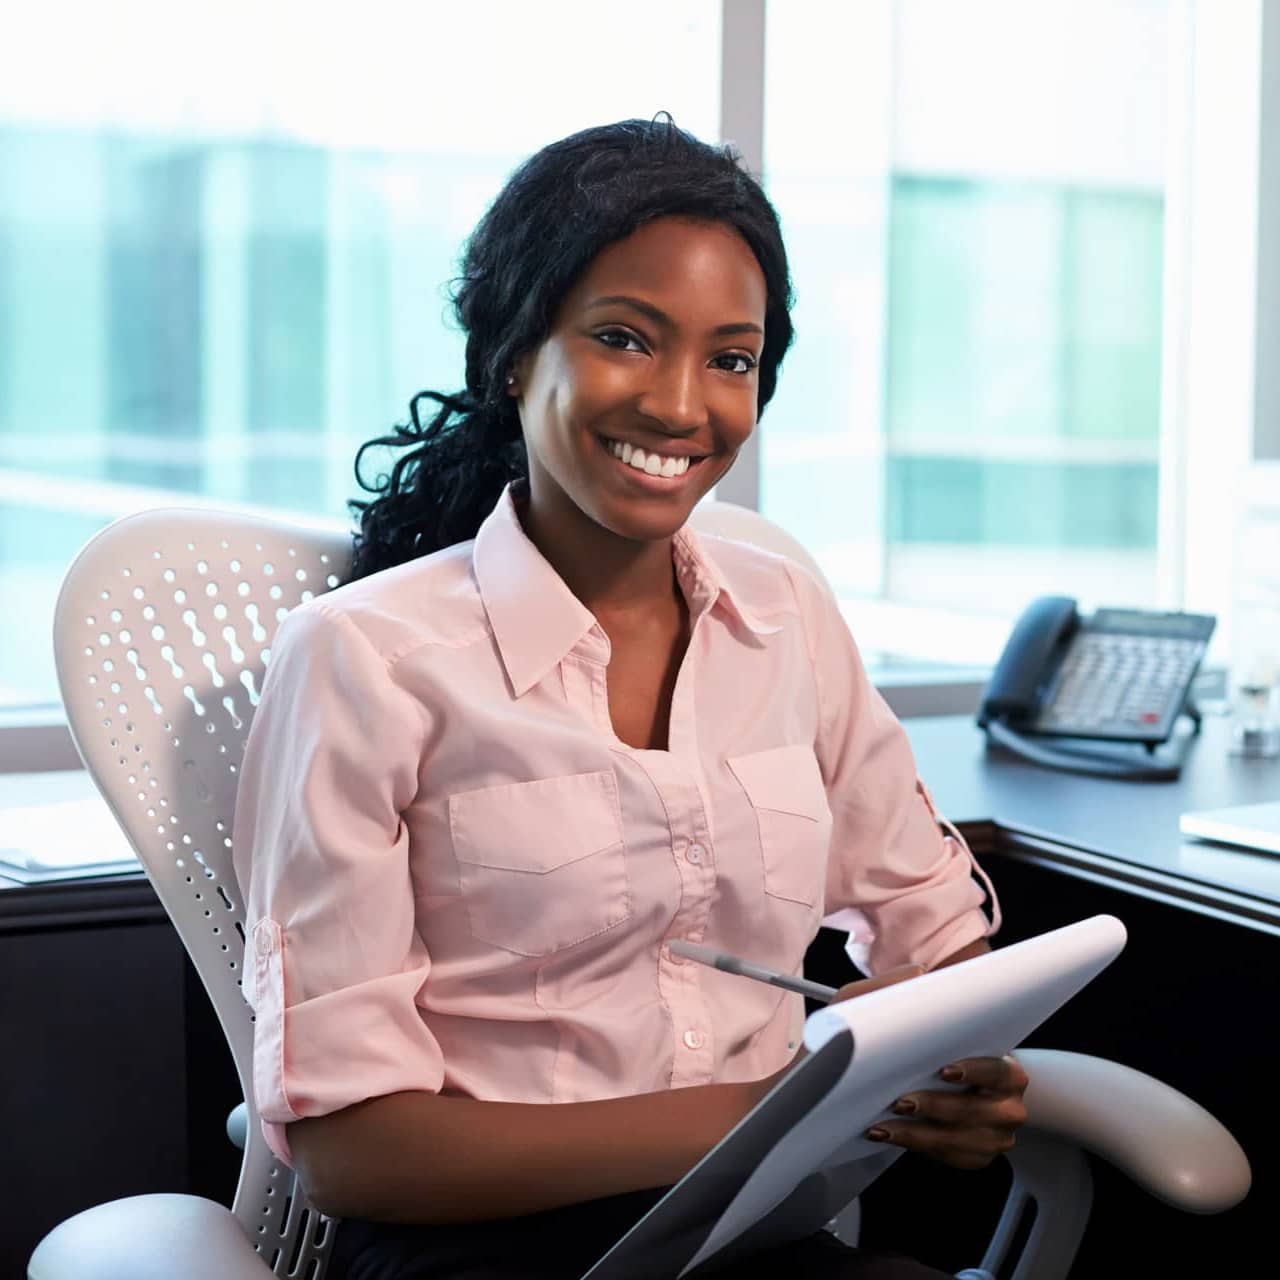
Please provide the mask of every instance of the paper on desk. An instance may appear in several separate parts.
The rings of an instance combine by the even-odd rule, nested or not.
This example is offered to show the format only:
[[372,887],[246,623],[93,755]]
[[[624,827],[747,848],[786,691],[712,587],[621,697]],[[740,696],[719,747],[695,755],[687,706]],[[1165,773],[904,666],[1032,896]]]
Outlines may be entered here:
[[874,1180],[901,1152],[863,1139],[860,1134],[880,1120],[897,1118],[887,1109],[901,1094],[917,1089],[962,1089],[939,1081],[937,1071],[957,1058],[1002,1055],[1010,1051],[1108,964],[1122,949],[1127,934],[1120,920],[1103,915],[815,1012],[805,1022],[804,1043],[814,1053],[839,1033],[851,1032],[855,1047],[843,1074],[833,1087],[759,1163],[722,1214],[682,1276],[762,1220],[813,1170],[865,1158],[865,1177],[848,1188],[850,1200]]
[[109,867],[137,863],[136,855],[107,804],[98,794],[80,799],[0,810],[0,876],[5,865],[29,872],[51,872],[86,868]]

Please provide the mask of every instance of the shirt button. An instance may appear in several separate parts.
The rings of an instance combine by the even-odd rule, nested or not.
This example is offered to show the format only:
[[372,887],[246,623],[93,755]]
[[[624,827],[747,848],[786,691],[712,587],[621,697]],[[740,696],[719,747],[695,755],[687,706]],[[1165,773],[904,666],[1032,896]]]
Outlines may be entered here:
[[264,958],[272,954],[274,947],[274,938],[272,932],[266,929],[258,929],[255,942],[257,954]]
[[704,859],[705,850],[699,843],[693,843],[688,846],[686,853],[687,860],[694,865],[701,865]]
[[696,1050],[702,1046],[703,1040],[701,1033],[695,1030],[687,1030],[683,1036],[684,1043],[688,1048]]

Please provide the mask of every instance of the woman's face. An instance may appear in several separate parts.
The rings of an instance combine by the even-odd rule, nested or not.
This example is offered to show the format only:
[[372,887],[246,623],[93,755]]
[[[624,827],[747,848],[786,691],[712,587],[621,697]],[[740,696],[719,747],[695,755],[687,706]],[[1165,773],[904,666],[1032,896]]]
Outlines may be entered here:
[[725,224],[664,217],[601,251],[565,298],[544,343],[518,363],[511,392],[518,399],[529,460],[531,500],[542,519],[575,518],[571,506],[619,536],[644,542],[665,539],[681,527],[697,501],[724,475],[754,428],[767,291],[761,270],[747,242]]

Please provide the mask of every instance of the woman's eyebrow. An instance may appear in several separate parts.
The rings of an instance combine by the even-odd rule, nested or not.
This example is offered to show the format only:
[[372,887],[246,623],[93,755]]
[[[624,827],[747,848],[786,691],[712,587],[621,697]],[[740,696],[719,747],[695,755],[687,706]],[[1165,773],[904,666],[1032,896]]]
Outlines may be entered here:
[[[586,309],[612,304],[626,305],[646,316],[655,323],[666,328],[675,327],[667,314],[651,303],[628,295],[607,295],[591,300]],[[717,326],[711,332],[716,336],[744,333],[752,333],[763,335],[763,327],[753,322],[738,322]]]

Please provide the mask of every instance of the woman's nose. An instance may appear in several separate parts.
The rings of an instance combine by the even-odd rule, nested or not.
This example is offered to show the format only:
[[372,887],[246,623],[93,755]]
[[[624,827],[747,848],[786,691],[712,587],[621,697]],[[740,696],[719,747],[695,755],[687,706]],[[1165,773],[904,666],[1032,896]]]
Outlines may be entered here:
[[705,425],[709,419],[701,378],[701,361],[690,359],[667,359],[654,362],[653,373],[638,407],[645,415],[660,421],[672,430],[692,430]]

